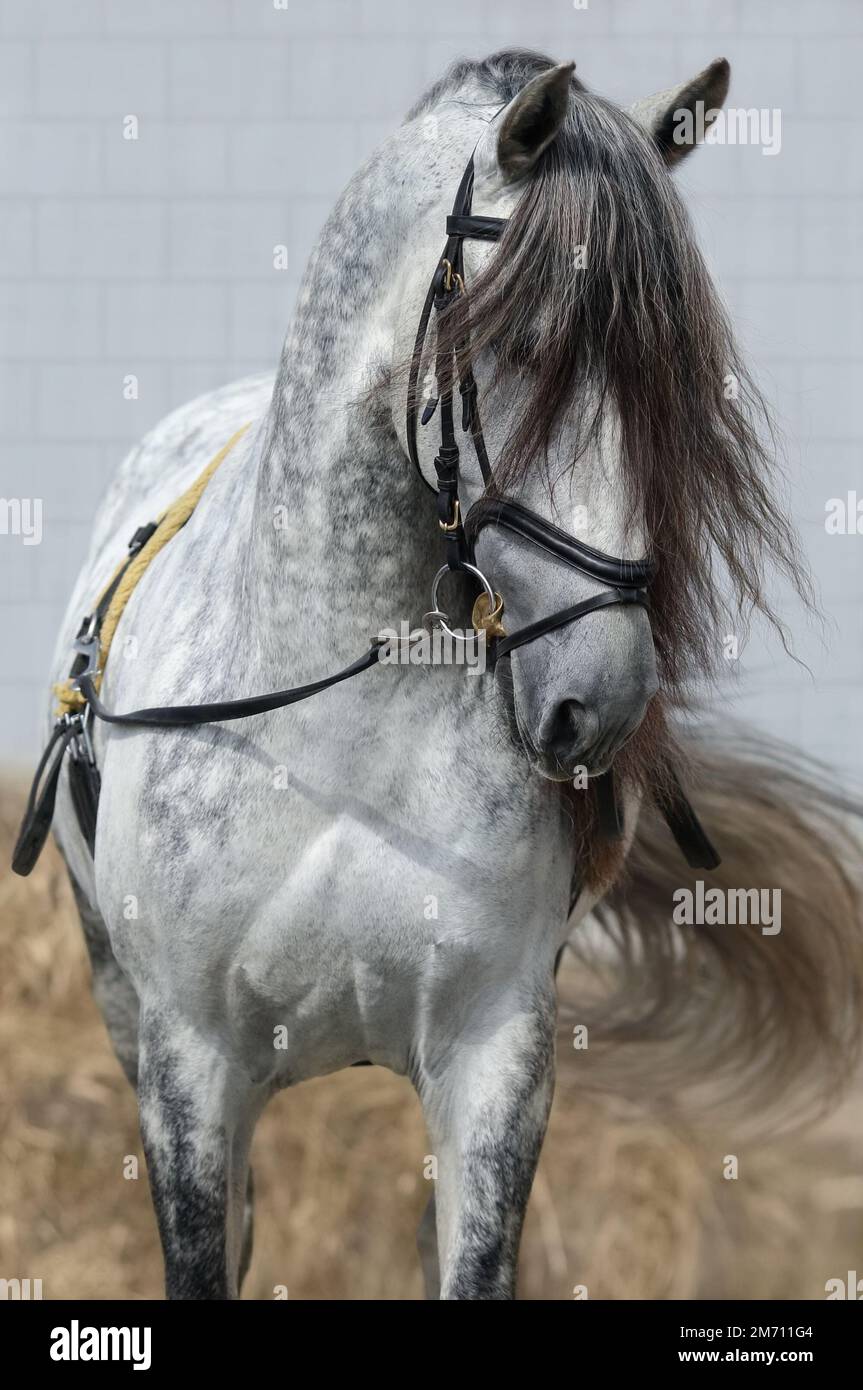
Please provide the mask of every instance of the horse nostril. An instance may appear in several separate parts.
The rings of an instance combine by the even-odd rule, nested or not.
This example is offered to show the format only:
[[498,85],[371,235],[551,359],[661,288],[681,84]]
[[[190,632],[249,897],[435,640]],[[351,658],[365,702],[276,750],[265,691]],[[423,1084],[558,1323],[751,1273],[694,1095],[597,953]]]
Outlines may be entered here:
[[547,730],[543,730],[542,742],[546,751],[559,755],[570,753],[575,748],[579,747],[583,739],[588,718],[586,708],[579,700],[570,699],[557,706],[549,720]]

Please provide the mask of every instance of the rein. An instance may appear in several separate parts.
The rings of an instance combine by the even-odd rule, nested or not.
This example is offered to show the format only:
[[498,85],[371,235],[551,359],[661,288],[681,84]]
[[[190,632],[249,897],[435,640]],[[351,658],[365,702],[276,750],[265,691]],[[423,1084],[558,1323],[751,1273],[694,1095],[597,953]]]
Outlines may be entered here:
[[[458,493],[459,457],[453,410],[453,388],[456,374],[462,402],[462,429],[472,437],[484,483],[490,484],[492,476],[478,411],[476,382],[469,367],[459,374],[457,354],[438,352],[435,368],[439,394],[426,404],[420,423],[425,427],[440,407],[441,444],[434,462],[438,488],[427,482],[420,466],[417,445],[417,387],[424,344],[432,311],[444,313],[464,291],[463,241],[466,237],[497,242],[507,221],[471,215],[475,164],[471,155],[446,224],[447,240],[423,305],[410,369],[406,423],[408,453],[423,482],[436,493],[439,527],[446,540],[446,563],[434,578],[430,617],[449,633],[447,615],[437,608],[436,597],[441,578],[451,570],[465,571],[479,581],[483,590],[474,606],[473,625],[491,639],[493,660],[591,612],[614,605],[637,604],[648,608],[647,586],[656,571],[651,560],[627,561],[594,550],[514,500],[481,497],[462,520]],[[248,426],[243,426],[221,449],[193,485],[158,520],[136,530],[127,555],[80,628],[73,647],[76,655],[68,680],[55,688],[60,700],[57,722],[37,768],[12,860],[13,871],[25,876],[33,870],[50,830],[64,754],[70,752],[70,789],[81,833],[93,855],[101,784],[89,729],[92,718],[125,727],[179,728],[256,716],[304,700],[377,665],[389,641],[377,636],[363,655],[337,673],[302,686],[258,696],[195,705],[159,706],[116,714],[101,703],[99,690],[112,637],[129,597],[153,558],[189,519],[210,478]],[[475,563],[474,544],[485,525],[505,526],[555,558],[607,587],[597,594],[507,635],[501,620],[504,604]],[[691,868],[713,869],[720,861],[675,776],[670,774],[670,791],[656,802]],[[605,837],[618,840],[624,833],[611,769],[595,779],[600,828]]]

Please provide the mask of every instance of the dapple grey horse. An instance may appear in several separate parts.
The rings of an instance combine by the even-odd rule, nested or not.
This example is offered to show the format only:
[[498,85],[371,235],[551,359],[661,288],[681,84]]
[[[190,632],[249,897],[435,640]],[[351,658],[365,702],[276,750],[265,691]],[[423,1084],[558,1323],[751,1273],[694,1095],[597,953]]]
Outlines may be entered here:
[[[172,1298],[235,1298],[251,1252],[250,1146],[257,1118],[274,1091],[365,1061],[409,1076],[421,1100],[438,1175],[420,1239],[429,1293],[448,1300],[513,1298],[520,1232],[553,1096],[556,956],[604,889],[581,870],[571,807],[573,770],[601,773],[637,731],[675,657],[659,597],[654,618],[637,606],[603,611],[519,650],[497,672],[469,678],[462,667],[400,665],[373,670],[306,703],[240,723],[184,729],[94,729],[103,782],[94,861],[89,858],[62,780],[55,829],[75,887],[92,962],[95,991],[122,1066],[137,1090],[143,1141]],[[710,296],[669,172],[688,147],[674,142],[677,111],[722,106],[729,76],[723,59],[683,86],[624,112],[586,92],[569,65],[510,51],[453,68],[348,184],[313,253],[276,375],[224,387],[173,412],[127,456],[108,493],[58,641],[54,679],[66,676],[73,633],[140,524],[160,514],[244,422],[253,422],[210,482],[191,520],[150,566],[127,606],[104,677],[103,698],[114,710],[238,697],[313,680],[343,666],[381,629],[421,619],[442,548],[433,508],[405,453],[405,368],[454,191],[475,148],[474,213],[522,219],[535,262],[513,269],[510,307],[499,294],[504,332],[482,335],[476,365],[490,459],[504,462],[534,409],[545,458],[518,474],[519,498],[591,546],[621,558],[688,553],[673,525],[739,507],[742,544],[753,534],[751,480],[697,474],[703,512],[670,505],[660,466],[638,487],[630,430],[672,369],[685,395],[704,364],[653,361],[664,332],[673,358],[675,317],[699,340],[682,272]],[[489,528],[476,552],[516,627],[596,592],[596,585],[504,531]],[[596,351],[575,366],[583,397],[549,406],[547,374],[571,348],[581,295],[592,297],[591,343],[632,349],[633,413]],[[465,247],[467,292],[483,284],[507,249],[471,242]],[[677,498],[691,493],[674,472],[675,435],[648,419],[658,457],[666,446]],[[461,484],[466,506],[483,490],[475,458],[466,450]],[[634,782],[626,790],[624,849],[634,833],[640,792]],[[433,483],[434,427],[421,432],[419,461]],[[713,408],[701,397],[683,404],[700,426]],[[579,232],[579,198],[590,215]]]

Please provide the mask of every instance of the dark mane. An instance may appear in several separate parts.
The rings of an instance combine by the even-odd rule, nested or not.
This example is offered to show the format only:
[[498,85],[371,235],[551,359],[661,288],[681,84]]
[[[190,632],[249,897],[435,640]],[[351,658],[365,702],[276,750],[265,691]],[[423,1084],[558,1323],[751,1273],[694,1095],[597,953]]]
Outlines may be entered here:
[[[765,567],[772,562],[808,600],[808,586],[790,526],[770,489],[773,435],[764,401],[739,358],[729,323],[695,243],[685,208],[653,143],[625,113],[575,82],[565,126],[539,160],[486,272],[468,288],[472,359],[494,352],[497,377],[521,373],[523,405],[495,471],[496,485],[511,494],[536,467],[546,469],[553,484],[550,449],[564,420],[574,428],[576,444],[568,469],[610,422],[617,427],[627,504],[642,517],[660,568],[652,591],[654,635],[663,688],[674,702],[692,680],[717,671],[724,632],[744,633],[751,610],[758,609],[782,632],[764,591]],[[460,62],[422,98],[411,114],[418,115],[472,83],[504,104],[533,76],[553,65],[550,58],[509,50],[479,62]],[[458,346],[463,302],[440,325],[440,337]],[[576,247],[586,247],[586,268],[576,269]]]

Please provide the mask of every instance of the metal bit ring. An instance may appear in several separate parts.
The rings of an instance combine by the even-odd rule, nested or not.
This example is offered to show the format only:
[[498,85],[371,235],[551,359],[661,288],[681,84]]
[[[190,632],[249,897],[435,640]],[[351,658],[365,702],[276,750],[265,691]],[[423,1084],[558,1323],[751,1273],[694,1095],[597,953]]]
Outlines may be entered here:
[[[430,619],[454,640],[465,642],[473,639],[454,632],[448,625],[448,615],[438,608],[438,594],[440,583],[444,576],[451,572],[449,566],[442,566],[433,579],[431,599],[432,603],[432,610],[422,616],[424,625]],[[490,608],[495,608],[496,597],[491,585],[479,569],[474,565],[464,562],[459,568],[473,575],[481,584],[489,600]]]

